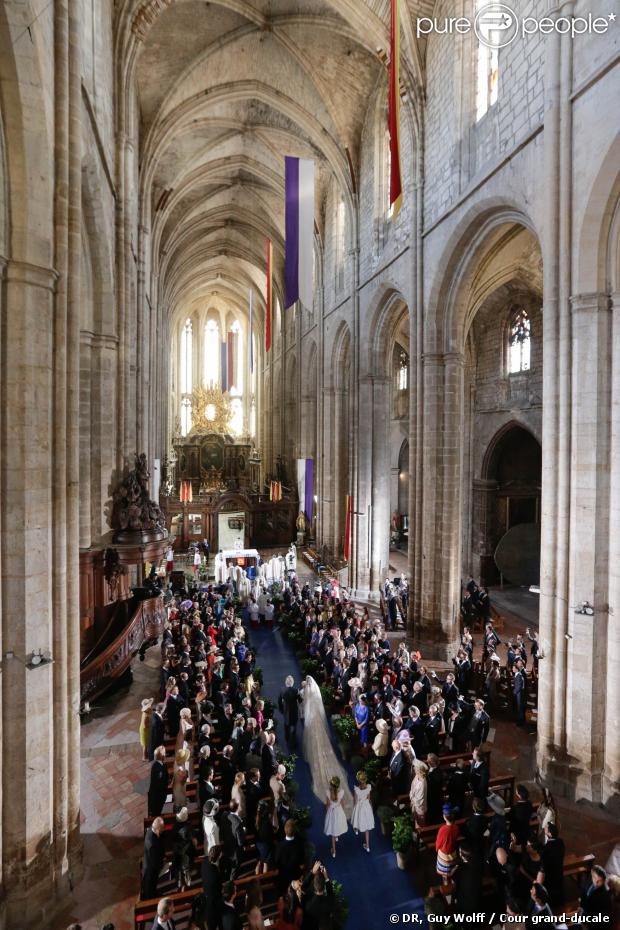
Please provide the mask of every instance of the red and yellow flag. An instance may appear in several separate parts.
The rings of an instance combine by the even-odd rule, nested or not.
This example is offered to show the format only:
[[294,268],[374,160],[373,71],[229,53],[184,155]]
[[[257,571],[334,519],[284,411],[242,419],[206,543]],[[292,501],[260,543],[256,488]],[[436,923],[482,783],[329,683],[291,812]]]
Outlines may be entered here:
[[346,500],[345,534],[344,543],[344,559],[349,562],[351,546],[351,499],[350,495],[347,495]]
[[272,342],[272,243],[269,238],[267,241],[267,278],[266,311],[266,351],[270,350]]
[[391,0],[390,60],[389,73],[388,123],[390,141],[390,204],[393,209],[393,218],[396,219],[402,204],[402,185],[400,151],[400,82],[399,75],[400,53],[400,33],[399,0]]

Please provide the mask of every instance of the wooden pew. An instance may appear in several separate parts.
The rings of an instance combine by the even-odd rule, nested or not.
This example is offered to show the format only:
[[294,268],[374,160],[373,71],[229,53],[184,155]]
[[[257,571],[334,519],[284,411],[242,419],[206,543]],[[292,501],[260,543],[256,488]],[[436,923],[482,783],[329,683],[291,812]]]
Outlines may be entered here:
[[[565,856],[563,870],[565,898],[565,904],[561,907],[562,912],[570,916],[577,911],[579,904],[579,898],[585,884],[584,879],[588,876],[595,861],[595,856],[591,853],[582,856],[570,853]],[[447,903],[451,905],[455,887],[453,882],[430,886],[427,897],[433,897],[437,894],[443,896]],[[490,876],[486,876],[483,881],[482,890],[483,897],[494,892],[496,885],[495,880]],[[579,896],[574,898],[567,894],[567,883],[569,886],[568,891],[573,891],[576,883]]]
[[[419,852],[424,849],[434,851],[438,830],[444,823],[437,823],[439,824],[427,825],[421,827],[416,830],[417,840],[417,851]],[[533,832],[538,828],[538,819],[534,813],[530,820],[530,828]],[[465,824],[468,818],[464,817],[453,821],[460,828]],[[489,821],[492,817],[494,812],[490,811],[486,811],[484,815]],[[509,819],[509,811],[507,811],[507,816]]]
[[[266,903],[262,909],[263,917],[269,917],[273,919],[277,910],[277,870],[272,870],[259,876],[252,874],[235,879],[234,884],[238,894],[243,894],[251,882],[256,879],[260,881]],[[202,887],[198,886],[182,892],[174,892],[164,895],[174,902],[174,919],[177,930],[183,930],[187,927],[191,913],[193,902],[197,895],[201,893]],[[134,930],[149,930],[157,914],[158,898],[141,901],[139,899],[134,906]]]

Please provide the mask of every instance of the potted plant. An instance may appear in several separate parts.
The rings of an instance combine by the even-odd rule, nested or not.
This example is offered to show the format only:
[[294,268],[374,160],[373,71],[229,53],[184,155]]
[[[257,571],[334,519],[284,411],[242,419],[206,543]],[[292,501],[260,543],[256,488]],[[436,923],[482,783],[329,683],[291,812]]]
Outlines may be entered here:
[[364,762],[362,767],[366,775],[368,782],[376,788],[382,766],[381,760],[375,758],[370,758]]
[[286,778],[289,778],[294,772],[296,763],[298,758],[296,754],[286,754],[276,749],[276,758],[279,764],[283,765],[286,769]]
[[333,725],[340,751],[345,760],[349,756],[351,748],[351,744],[356,734],[357,729],[354,719],[349,716],[342,716],[333,718]]
[[292,818],[296,824],[298,834],[304,837],[307,831],[310,827],[312,823],[312,819],[311,808],[308,806],[294,806],[292,812]]
[[384,836],[390,836],[392,830],[392,826],[395,814],[393,807],[386,805],[380,805],[377,809],[377,819],[379,820],[381,831]]
[[344,930],[346,925],[349,913],[349,906],[348,901],[344,893],[342,885],[338,881],[331,880],[330,883],[335,905],[332,920],[332,925],[335,930]]
[[326,685],[322,685],[320,688],[321,695],[326,713],[328,713],[330,708],[334,705],[334,689]]
[[392,842],[394,850],[396,854],[398,868],[406,869],[414,843],[414,824],[411,814],[407,813],[394,817],[393,821]]

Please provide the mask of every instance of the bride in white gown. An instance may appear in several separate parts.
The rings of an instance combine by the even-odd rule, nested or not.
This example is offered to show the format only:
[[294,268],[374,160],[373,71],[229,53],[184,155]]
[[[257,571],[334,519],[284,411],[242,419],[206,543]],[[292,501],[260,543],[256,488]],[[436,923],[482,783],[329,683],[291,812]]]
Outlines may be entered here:
[[330,793],[330,781],[337,775],[343,793],[342,804],[348,819],[352,816],[353,799],[347,784],[347,775],[337,758],[332,746],[323,702],[319,687],[313,677],[309,676],[305,679],[303,691],[303,716],[304,720],[303,741],[303,755],[310,768],[312,780],[312,790],[316,797],[325,805]]

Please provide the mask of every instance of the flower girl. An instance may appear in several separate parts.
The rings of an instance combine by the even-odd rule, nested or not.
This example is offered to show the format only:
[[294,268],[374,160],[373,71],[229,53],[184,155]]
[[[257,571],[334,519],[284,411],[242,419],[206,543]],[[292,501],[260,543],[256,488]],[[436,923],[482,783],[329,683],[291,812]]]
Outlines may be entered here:
[[324,827],[324,831],[325,835],[331,837],[331,854],[334,859],[336,855],[336,843],[339,836],[347,832],[348,828],[346,816],[342,803],[344,792],[340,785],[340,779],[336,776],[331,778],[329,785],[329,794],[326,800],[326,811]]
[[369,841],[369,833],[375,826],[374,814],[370,800],[371,786],[368,784],[366,775],[364,771],[359,771],[356,776],[358,784],[354,788],[354,805],[351,822],[352,826],[356,833],[364,833],[364,837],[365,841],[363,847],[366,852],[370,852]]

